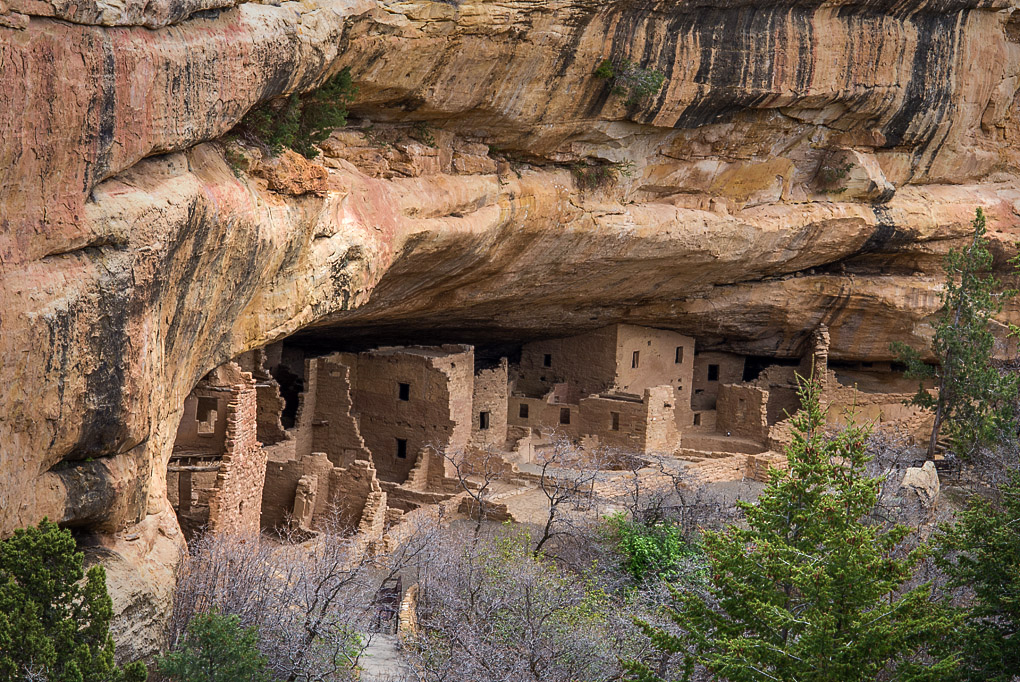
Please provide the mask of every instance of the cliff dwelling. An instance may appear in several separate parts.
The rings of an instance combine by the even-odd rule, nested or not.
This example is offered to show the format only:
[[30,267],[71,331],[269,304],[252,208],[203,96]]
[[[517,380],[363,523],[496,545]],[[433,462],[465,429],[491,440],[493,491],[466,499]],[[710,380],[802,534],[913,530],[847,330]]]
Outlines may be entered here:
[[546,452],[565,440],[584,450],[636,455],[666,455],[697,465],[703,461],[732,460],[731,476],[761,478],[783,442],[787,419],[799,408],[796,377],[813,375],[821,381],[833,421],[853,402],[876,420],[912,420],[913,412],[900,404],[905,386],[892,364],[828,366],[829,332],[823,325],[809,337],[799,359],[777,359],[700,349],[698,339],[665,329],[618,323],[571,336],[492,346],[479,356],[470,344],[382,346],[325,353],[281,342],[247,353],[207,374],[187,396],[167,472],[169,498],[188,537],[200,532],[314,531],[325,520],[340,522],[369,547],[377,546],[409,514],[432,513],[447,500],[463,506],[467,480],[458,462],[498,461],[505,481],[524,481]]

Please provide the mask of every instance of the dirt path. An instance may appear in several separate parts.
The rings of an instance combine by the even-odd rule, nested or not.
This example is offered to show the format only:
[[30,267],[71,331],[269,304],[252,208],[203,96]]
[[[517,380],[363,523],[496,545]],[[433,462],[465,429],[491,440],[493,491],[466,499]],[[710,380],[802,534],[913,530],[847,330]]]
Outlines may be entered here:
[[397,635],[373,633],[369,644],[360,657],[359,663],[362,668],[361,682],[403,682],[415,679],[413,672],[404,660],[399,648]]

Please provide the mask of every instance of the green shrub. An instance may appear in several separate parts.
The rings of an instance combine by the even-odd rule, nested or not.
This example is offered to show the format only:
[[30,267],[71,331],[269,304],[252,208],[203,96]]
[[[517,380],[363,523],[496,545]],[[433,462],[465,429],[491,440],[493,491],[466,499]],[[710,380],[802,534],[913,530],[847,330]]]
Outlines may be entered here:
[[84,571],[84,554],[77,552],[72,534],[45,519],[36,527],[17,530],[12,537],[0,543],[0,682],[32,679],[53,682],[131,682],[145,680],[147,671],[140,662],[121,669],[114,664],[114,645],[109,629],[112,613],[112,602],[107,592],[104,568],[95,565]]
[[432,130],[426,122],[422,121],[417,123],[413,126],[413,130],[411,136],[414,139],[429,147],[435,148],[437,143]]
[[622,563],[623,567],[637,582],[642,582],[651,577],[657,577],[668,580],[677,578],[685,556],[693,553],[686,543],[678,526],[667,523],[648,525],[629,520],[621,512],[607,517],[605,521],[610,538],[615,544],[616,550],[623,556]]
[[657,70],[651,69],[645,69],[628,60],[613,61],[606,59],[599,64],[594,73],[597,78],[609,80],[611,84],[611,92],[616,95],[627,97],[626,105],[637,105],[659,92],[666,79],[665,74]]
[[312,92],[303,94],[293,94],[284,99],[265,103],[249,112],[237,126],[241,134],[254,139],[269,148],[274,155],[287,147],[310,159],[318,155],[318,151],[315,146],[326,140],[333,129],[346,125],[348,110],[356,92],[351,77],[349,68],[345,68]]
[[266,660],[257,649],[258,637],[255,628],[241,628],[239,616],[222,615],[214,610],[194,617],[189,624],[186,637],[180,648],[159,658],[157,664],[160,673],[175,682],[266,682],[269,678]]
[[573,165],[571,169],[579,190],[591,190],[609,187],[617,183],[620,176],[629,177],[633,171],[634,162],[596,163],[585,161]]

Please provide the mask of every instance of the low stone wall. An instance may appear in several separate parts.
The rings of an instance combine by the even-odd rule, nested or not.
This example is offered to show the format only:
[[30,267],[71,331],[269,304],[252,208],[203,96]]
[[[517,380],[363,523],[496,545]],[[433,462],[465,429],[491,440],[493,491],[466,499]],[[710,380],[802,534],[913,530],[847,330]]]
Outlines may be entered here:
[[788,462],[785,455],[774,453],[762,453],[755,455],[748,455],[746,460],[745,471],[745,478],[765,483],[768,483],[770,479],[770,468],[774,468],[784,470],[788,468]]

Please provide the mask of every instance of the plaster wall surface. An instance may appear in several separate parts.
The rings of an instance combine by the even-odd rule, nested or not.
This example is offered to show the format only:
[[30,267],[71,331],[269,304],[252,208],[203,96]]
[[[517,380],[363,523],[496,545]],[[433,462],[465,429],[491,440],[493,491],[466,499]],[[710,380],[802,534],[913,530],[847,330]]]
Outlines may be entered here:
[[694,339],[672,331],[622,324],[616,326],[616,374],[613,389],[641,396],[646,389],[663,385],[670,385],[689,401],[691,392],[694,367]]

